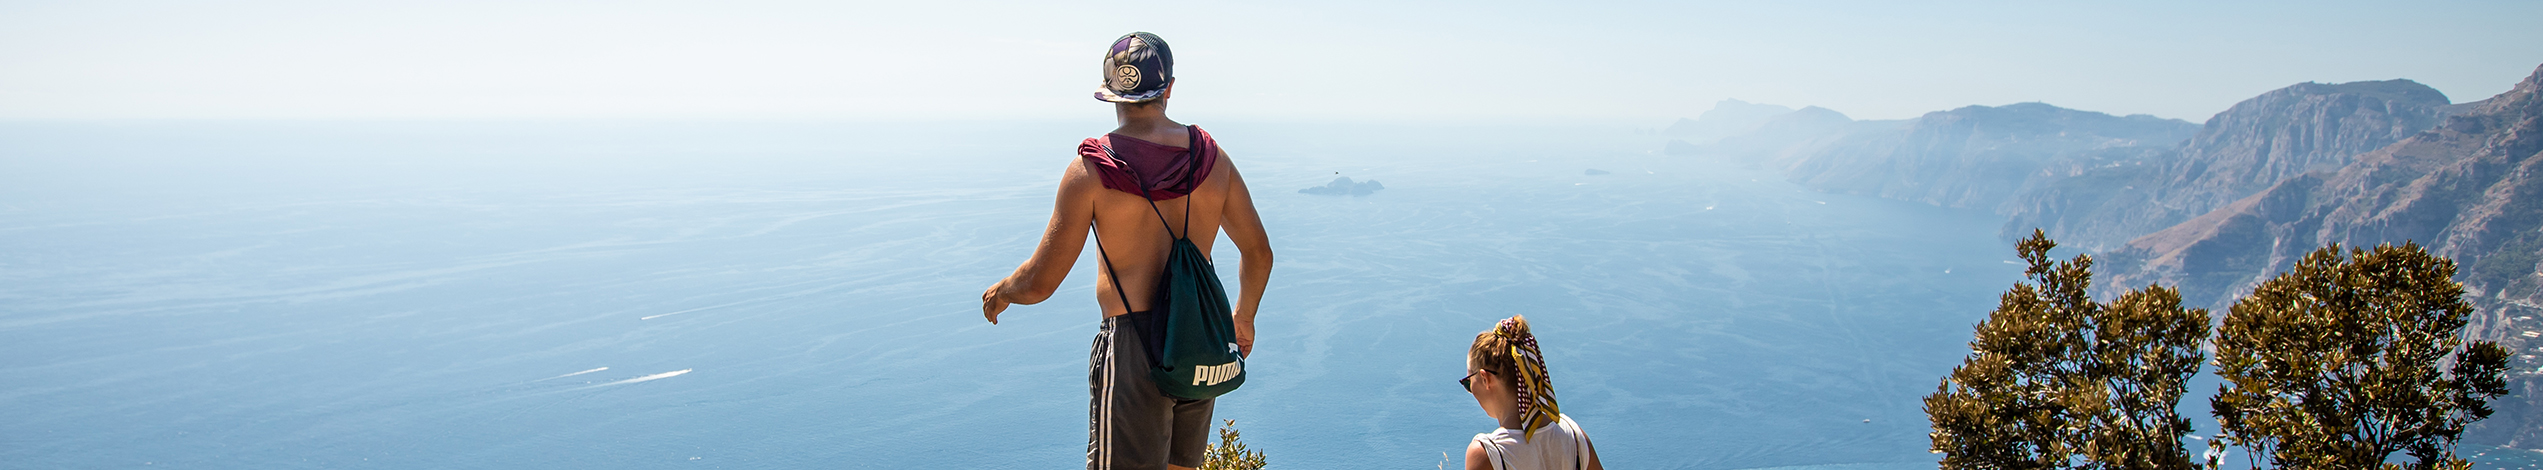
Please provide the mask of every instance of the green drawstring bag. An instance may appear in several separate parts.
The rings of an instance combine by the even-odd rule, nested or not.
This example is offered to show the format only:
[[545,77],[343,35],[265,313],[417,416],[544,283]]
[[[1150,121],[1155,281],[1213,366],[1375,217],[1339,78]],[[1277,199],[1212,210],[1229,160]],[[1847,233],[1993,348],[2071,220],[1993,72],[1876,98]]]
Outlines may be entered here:
[[[1189,207],[1187,201],[1185,234],[1174,234],[1171,224],[1164,225],[1174,241],[1149,312],[1133,312],[1128,318],[1141,336],[1143,348],[1151,364],[1150,376],[1165,396],[1189,400],[1211,399],[1235,390],[1244,383],[1245,375],[1229,301],[1212,262],[1189,238]],[[1095,241],[1125,309],[1131,306],[1099,238]],[[1129,164],[1115,157],[1107,141],[1102,149],[1124,171],[1132,171]],[[1166,224],[1161,210],[1150,199],[1151,210]],[[1146,198],[1145,180],[1132,173],[1133,179],[1141,181],[1142,198]]]

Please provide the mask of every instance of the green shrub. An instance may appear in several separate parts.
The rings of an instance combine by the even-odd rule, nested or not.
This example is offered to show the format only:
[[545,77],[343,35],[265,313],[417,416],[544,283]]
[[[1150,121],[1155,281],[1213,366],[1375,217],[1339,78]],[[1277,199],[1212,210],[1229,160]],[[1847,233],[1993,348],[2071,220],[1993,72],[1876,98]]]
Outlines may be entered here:
[[2208,337],[2208,312],[2183,308],[2177,291],[2157,286],[2126,292],[2107,304],[2093,301],[2088,294],[2093,261],[2088,255],[2058,262],[2047,255],[2056,244],[2037,231],[2016,248],[2028,265],[2029,283],[2018,283],[2001,296],[1999,307],[1977,326],[1970,356],[1923,402],[1932,424],[1932,450],[1943,455],[1940,467],[1953,470],[2140,469],[2186,470],[2195,466],[2179,442],[2192,428],[2174,409],[2204,358],[2199,348]]
[[1205,451],[1205,461],[1197,470],[1258,470],[1266,465],[1266,458],[1263,452],[1249,450],[1241,440],[1240,433],[1234,426],[1234,420],[1224,420],[1224,426],[1220,429],[1218,442],[1208,446]]
[[[2464,289],[2452,279],[2456,269],[2452,260],[2432,255],[2415,244],[2350,250],[2344,258],[2340,245],[2326,246],[2302,258],[2291,270],[2265,282],[2233,306],[2223,322],[2215,345],[2219,374],[2225,381],[2211,405],[2229,442],[2279,468],[2326,469],[2462,469],[2470,466],[2453,451],[2466,426],[2493,413],[2487,402],[2508,392],[2504,382],[2508,350],[2488,341],[2466,341],[2461,333],[2473,308],[2462,299]],[[2396,452],[2411,456],[2403,463],[2388,461]]]

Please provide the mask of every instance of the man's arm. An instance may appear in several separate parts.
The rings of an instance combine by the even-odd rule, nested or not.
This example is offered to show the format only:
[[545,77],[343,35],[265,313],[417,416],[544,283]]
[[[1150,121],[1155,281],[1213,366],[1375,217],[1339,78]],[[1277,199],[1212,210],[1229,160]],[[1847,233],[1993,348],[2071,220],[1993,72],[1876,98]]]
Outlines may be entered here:
[[1012,303],[1029,305],[1044,301],[1055,292],[1082,251],[1092,223],[1094,202],[1100,184],[1084,167],[1083,160],[1071,159],[1071,163],[1061,178],[1051,219],[1033,255],[1011,274],[986,290],[982,296],[984,317],[992,324],[997,324],[998,315]]
[[1228,238],[1240,251],[1240,290],[1234,314],[1240,353],[1249,356],[1254,340],[1254,321],[1270,275],[1273,268],[1274,255],[1258,213],[1250,197],[1250,192],[1233,162],[1222,148],[1220,161],[1231,183],[1223,210],[1222,227]]

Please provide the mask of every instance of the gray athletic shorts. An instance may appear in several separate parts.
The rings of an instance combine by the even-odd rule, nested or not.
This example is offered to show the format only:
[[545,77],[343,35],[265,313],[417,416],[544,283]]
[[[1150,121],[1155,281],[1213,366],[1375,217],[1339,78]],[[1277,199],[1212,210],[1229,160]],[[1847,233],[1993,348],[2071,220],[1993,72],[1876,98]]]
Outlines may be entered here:
[[1104,319],[1100,333],[1094,338],[1090,360],[1090,437],[1087,454],[1088,470],[1165,470],[1168,464],[1198,468],[1203,461],[1215,400],[1182,400],[1164,396],[1149,377],[1150,362],[1142,350],[1142,338],[1123,316]]

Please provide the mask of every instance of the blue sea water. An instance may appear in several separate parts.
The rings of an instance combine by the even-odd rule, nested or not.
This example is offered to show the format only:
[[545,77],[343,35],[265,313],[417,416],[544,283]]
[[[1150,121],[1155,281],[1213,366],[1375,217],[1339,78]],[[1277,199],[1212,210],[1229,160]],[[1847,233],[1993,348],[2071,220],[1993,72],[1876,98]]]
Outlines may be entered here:
[[[995,327],[979,318],[976,296],[1029,254],[1075,140],[1104,130],[1104,123],[650,122],[93,122],[0,124],[0,468],[1071,468],[1084,459],[1086,354],[1096,323],[1089,253],[1052,301],[1011,309]],[[1251,183],[1279,256],[1246,386],[1217,407],[1276,468],[1432,468],[1492,424],[1457,386],[1465,343],[1498,318],[1525,313],[1537,327],[1565,411],[1585,425],[1611,468],[1931,468],[1919,399],[1965,354],[1970,329],[2020,273],[1990,214],[1802,190],[1761,169],[1651,154],[1651,139],[1610,124],[1404,127],[1208,122]],[[1380,181],[1388,188],[1363,198],[1297,194],[1339,176]],[[1219,265],[1232,283],[1237,250],[1221,245]]]

